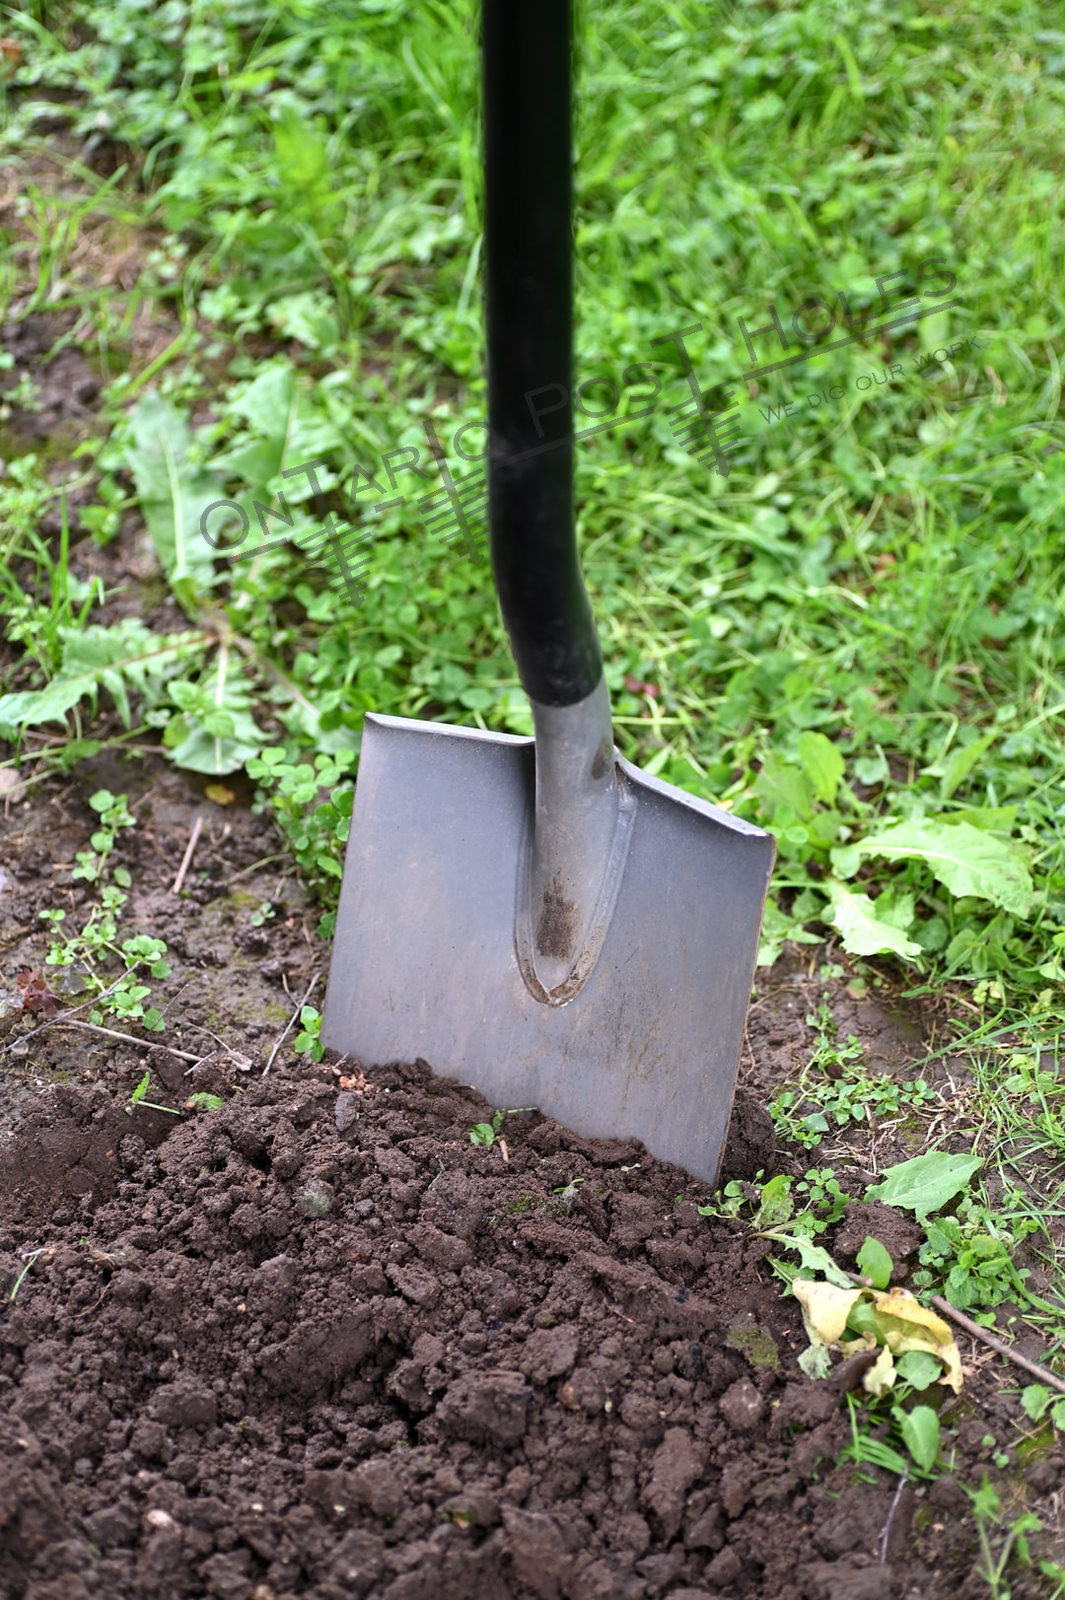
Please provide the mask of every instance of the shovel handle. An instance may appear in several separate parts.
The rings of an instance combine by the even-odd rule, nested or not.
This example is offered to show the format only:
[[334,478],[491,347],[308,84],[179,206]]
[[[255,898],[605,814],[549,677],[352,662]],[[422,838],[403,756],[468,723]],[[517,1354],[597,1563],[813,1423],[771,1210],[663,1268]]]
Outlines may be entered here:
[[522,683],[531,700],[545,706],[571,706],[591,695],[602,677],[602,657],[578,556],[574,515],[572,374],[573,287],[570,0],[483,0],[484,129],[489,448],[489,499],[492,561],[501,607]]

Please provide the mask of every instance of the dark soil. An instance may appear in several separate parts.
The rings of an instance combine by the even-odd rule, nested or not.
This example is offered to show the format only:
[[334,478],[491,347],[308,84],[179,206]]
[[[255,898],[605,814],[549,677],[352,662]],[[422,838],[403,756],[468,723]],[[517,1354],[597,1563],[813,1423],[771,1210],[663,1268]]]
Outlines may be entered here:
[[[129,794],[139,824],[120,843],[134,882],[131,921],[168,939],[175,960],[166,1038],[204,1060],[192,1068],[165,1053],[54,1027],[28,1038],[41,1019],[10,1016],[0,1083],[15,1128],[0,1149],[0,1587],[4,1600],[271,1599],[364,1596],[393,1600],[805,1598],[809,1600],[976,1600],[975,1535],[960,1482],[978,1486],[994,1433],[1000,1446],[1017,1440],[1019,1408],[990,1367],[973,1372],[953,1435],[957,1476],[915,1486],[837,1460],[851,1433],[841,1388],[805,1379],[795,1361],[805,1342],[796,1302],[782,1298],[760,1243],[738,1225],[700,1216],[706,1188],[632,1145],[582,1140],[537,1115],[509,1117],[493,1148],[472,1146],[468,1128],[490,1114],[474,1091],[435,1079],[424,1062],[363,1073],[350,1061],[300,1065],[287,1046],[264,1078],[265,1059],[322,955],[297,883],[261,862],[278,844],[266,824],[239,805],[211,807],[188,776],[148,764],[98,765],[17,806],[7,834],[5,978],[40,945],[35,911],[61,900],[74,922],[84,889],[63,868],[94,825],[84,797],[102,782]],[[779,1052],[800,1051],[813,1001],[798,970],[773,973],[751,1023],[773,1029]],[[743,1100],[729,1169],[749,1176],[775,1160],[756,1097]],[[154,1097],[180,1106],[190,1086],[222,1092],[225,1108],[182,1118],[124,1105],[150,1058]],[[169,891],[197,810],[208,818],[185,895]],[[1061,1460],[1044,1447],[1026,1482],[1049,1496],[1061,1480]],[[852,1206],[837,1243],[858,1249],[867,1217]],[[255,927],[248,910],[269,897],[278,915]],[[1013,1600],[1041,1592],[1021,1578]]]
[[59,1089],[28,1108],[4,1164],[0,1286],[6,1300],[25,1263],[16,1248],[42,1249],[0,1328],[0,1591],[16,1600],[132,1596],[473,1597],[801,1595],[839,1600],[934,1592],[910,1559],[914,1493],[870,1488],[827,1466],[848,1439],[839,1391],[803,1380],[795,1366],[799,1319],[760,1268],[766,1247],[698,1214],[699,1189],[678,1170],[650,1161],[639,1146],[586,1142],[537,1117],[508,1119],[504,1150],[472,1147],[467,1130],[486,1110],[474,1092],[435,1080],[424,1063],[344,1080],[326,1065],[258,1080],[227,1107],[178,1125],[158,1111],[122,1112],[105,1090]]

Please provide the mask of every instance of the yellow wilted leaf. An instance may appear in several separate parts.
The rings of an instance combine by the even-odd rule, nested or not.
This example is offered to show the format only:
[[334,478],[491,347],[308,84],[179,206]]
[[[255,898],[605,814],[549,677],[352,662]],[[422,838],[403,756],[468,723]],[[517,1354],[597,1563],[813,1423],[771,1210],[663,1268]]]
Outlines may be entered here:
[[926,1329],[936,1343],[948,1343],[952,1338],[952,1332],[948,1324],[933,1311],[926,1308],[907,1290],[896,1286],[887,1291],[873,1291],[874,1307],[879,1317],[895,1319],[905,1323],[915,1323]]
[[894,1360],[890,1349],[884,1346],[872,1367],[865,1374],[861,1382],[866,1391],[876,1396],[881,1395],[894,1385],[896,1378]]
[[960,1354],[949,1325],[934,1312],[926,1308],[908,1291],[896,1287],[888,1291],[871,1291],[874,1317],[878,1331],[886,1346],[897,1356],[911,1350],[924,1350],[943,1361],[945,1370],[942,1381],[959,1393],[963,1382]]
[[828,1283],[796,1279],[792,1281],[791,1290],[800,1302],[807,1331],[812,1342],[830,1344],[840,1340],[855,1301],[861,1297],[863,1291],[858,1289],[844,1289]]

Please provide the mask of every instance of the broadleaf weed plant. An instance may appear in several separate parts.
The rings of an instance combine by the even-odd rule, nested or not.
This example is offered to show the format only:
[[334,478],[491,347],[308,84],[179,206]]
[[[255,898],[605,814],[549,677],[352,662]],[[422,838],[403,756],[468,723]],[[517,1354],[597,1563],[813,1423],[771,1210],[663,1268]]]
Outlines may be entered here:
[[[119,831],[136,826],[126,798],[101,789],[90,797],[90,804],[101,820],[91,838],[92,850],[80,852],[72,875],[91,884],[97,893],[79,933],[61,936],[67,914],[62,908],[46,908],[38,914],[53,932],[45,964],[68,970],[72,986],[87,989],[91,1000],[86,1019],[100,1026],[108,1019],[137,1023],[156,1033],[164,1027],[163,1013],[156,1006],[144,1004],[150,999],[150,985],[139,980],[142,972],[157,980],[170,976],[166,942],[145,933],[120,937],[120,914],[128,899],[131,878],[127,869],[110,862]],[[115,979],[109,970],[117,960],[122,970]]]
[[811,1060],[794,1082],[789,1081],[778,1093],[769,1109],[779,1137],[813,1150],[831,1133],[840,1133],[857,1124],[876,1123],[905,1114],[924,1111],[936,1102],[935,1092],[922,1076],[898,1083],[885,1074],[870,1072],[860,1065],[864,1049],[855,1035],[849,1035],[845,1044],[838,1041],[838,1028],[825,999],[816,1012],[805,1019],[818,1036]]

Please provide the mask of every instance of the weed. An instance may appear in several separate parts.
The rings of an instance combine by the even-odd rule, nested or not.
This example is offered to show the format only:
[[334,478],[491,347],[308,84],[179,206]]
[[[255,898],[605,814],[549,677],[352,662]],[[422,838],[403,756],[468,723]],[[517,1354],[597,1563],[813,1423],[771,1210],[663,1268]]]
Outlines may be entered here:
[[1035,1422],[1041,1421],[1044,1417],[1048,1417],[1056,1428],[1065,1433],[1065,1397],[1058,1395],[1041,1384],[1036,1383],[1025,1386],[1021,1393],[1021,1404],[1026,1414]]
[[[283,749],[266,749],[247,762],[248,774],[259,783],[258,811],[268,808],[309,885],[316,888],[329,905],[335,906],[342,869],[343,849],[349,834],[354,788],[350,780],[342,781],[350,761],[347,756],[317,755],[313,764],[291,760]],[[326,912],[321,932],[331,932],[336,910]]]
[[1004,1577],[1012,1560],[1027,1568],[1031,1565],[1029,1535],[1039,1531],[1041,1525],[1038,1517],[1031,1513],[1023,1513],[1007,1526],[1004,1518],[1001,1498],[986,1476],[978,1490],[966,1489],[971,1501],[979,1539],[982,1559],[980,1574],[989,1586],[994,1600],[1011,1600],[1012,1590]]
[[570,1180],[568,1184],[558,1187],[553,1191],[557,1198],[556,1205],[558,1209],[568,1215],[576,1202],[579,1192],[579,1187],[585,1180],[581,1177],[577,1177]]
[[125,1108],[127,1114],[131,1114],[138,1107],[155,1110],[178,1116],[182,1115],[180,1110],[150,1101],[146,1098],[150,1085],[151,1072],[147,1070],[132,1092]]
[[481,1122],[471,1125],[469,1132],[469,1139],[472,1144],[487,1148],[491,1148],[502,1125],[502,1114],[497,1112],[490,1123]]
[[[830,1368],[829,1349],[839,1345],[848,1356],[868,1352],[871,1364],[860,1378],[865,1409],[859,1414],[855,1398],[849,1394],[853,1442],[844,1455],[858,1463],[880,1466],[897,1473],[912,1470],[920,1476],[933,1476],[941,1435],[937,1413],[930,1405],[903,1403],[940,1381],[957,1389],[961,1382],[961,1363],[948,1326],[909,1295],[886,1295],[892,1272],[891,1256],[876,1238],[867,1238],[858,1256],[858,1269],[872,1289],[857,1288],[816,1239],[841,1218],[847,1199],[830,1169],[812,1169],[797,1186],[786,1174],[760,1185],[731,1182],[716,1201],[698,1208],[701,1214],[740,1217],[746,1207],[757,1234],[799,1254],[800,1267],[773,1258],[771,1265],[801,1303],[810,1344],[798,1363],[810,1376],[826,1377]],[[897,1450],[888,1437],[903,1445],[910,1461]],[[796,1198],[806,1201],[804,1210],[796,1211]]]
[[741,1180],[731,1180],[713,1201],[696,1208],[701,1215],[741,1218],[745,1208],[754,1208],[747,1221],[758,1231],[787,1225],[799,1236],[812,1240],[842,1218],[845,1206],[852,1198],[842,1191],[832,1168],[812,1168],[798,1181],[782,1174],[760,1185],[761,1172],[752,1183]]
[[781,1088],[769,1109],[778,1135],[807,1149],[816,1148],[830,1131],[839,1131],[856,1123],[877,1123],[900,1114],[906,1108],[919,1112],[935,1101],[935,1093],[924,1078],[908,1079],[899,1085],[882,1074],[868,1072],[858,1065],[863,1047],[853,1034],[843,1046],[836,1041],[837,1027],[824,1000],[816,1015],[807,1018],[807,1024],[817,1029],[818,1039],[812,1058],[795,1085]]
[[[907,1384],[899,1384],[890,1403],[869,1399],[862,1408],[852,1394],[847,1395],[852,1435],[850,1444],[841,1451],[840,1459],[878,1467],[900,1477],[914,1476],[926,1480],[934,1478],[940,1443],[940,1427],[937,1413],[930,1406],[920,1405],[908,1409],[900,1403],[912,1392]],[[901,1443],[906,1454],[895,1447]]]
[[483,1122],[472,1125],[469,1130],[470,1143],[486,1148],[491,1148],[500,1134],[506,1117],[517,1115],[524,1115],[534,1110],[533,1106],[520,1108],[496,1109],[490,1122]]
[[[125,798],[101,789],[89,799],[101,822],[91,837],[92,850],[79,852],[72,875],[94,885],[98,894],[79,933],[63,938],[60,932],[68,914],[61,908],[46,908],[38,914],[53,930],[45,965],[65,969],[72,983],[87,989],[93,1003],[87,1020],[99,1025],[109,1016],[127,1023],[137,1021],[151,1031],[160,1032],[165,1024],[161,1011],[143,1003],[150,998],[150,985],[137,981],[140,971],[160,980],[170,974],[165,941],[142,933],[120,939],[118,920],[132,882],[128,870],[112,863],[111,856],[120,831],[136,825]],[[119,977],[108,981],[107,965],[117,959],[122,967]]]
[[[106,790],[99,790],[89,798],[89,805],[100,816],[99,828],[91,835],[92,850],[76,853],[77,866],[72,870],[72,877],[97,884],[102,877],[120,830],[135,826],[135,819],[129,811],[127,799],[124,795],[116,797]],[[111,877],[122,889],[128,889],[132,883],[127,869],[116,867],[111,870]]]
[[9,1294],[9,1303],[14,1301],[24,1281],[31,1269],[40,1252],[33,1252],[29,1256],[14,1283]]
[[69,570],[70,531],[66,494],[62,494],[58,549],[54,552],[37,527],[56,492],[40,474],[37,456],[31,454],[12,460],[6,467],[6,482],[0,481],[0,509],[7,530],[0,537],[0,606],[7,617],[6,631],[10,642],[20,644],[49,679],[61,670],[65,638],[82,631],[93,608],[104,601],[104,587],[98,578],[79,580]]
[[925,1240],[919,1251],[920,1268],[914,1273],[914,1284],[923,1289],[942,1283],[941,1293],[954,1305],[988,1327],[996,1323],[991,1308],[1014,1296],[1024,1301],[1031,1299],[1026,1284],[1031,1270],[1013,1264],[1018,1243],[1039,1229],[1035,1218],[1022,1218],[1009,1230],[984,1206],[972,1199],[963,1198],[955,1215],[924,1220]]
[[317,1062],[323,1059],[325,1048],[320,1039],[322,1014],[311,1005],[304,1005],[300,1012],[301,1031],[297,1034],[293,1047],[297,1054],[308,1054],[312,1061]]

